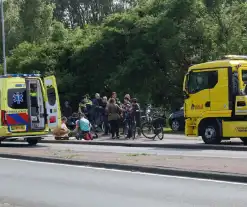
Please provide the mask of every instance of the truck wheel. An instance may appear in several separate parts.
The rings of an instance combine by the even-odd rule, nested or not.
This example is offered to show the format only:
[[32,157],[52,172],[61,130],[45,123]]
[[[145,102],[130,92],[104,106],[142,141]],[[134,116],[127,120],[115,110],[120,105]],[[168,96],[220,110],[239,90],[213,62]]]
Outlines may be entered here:
[[244,145],[247,145],[247,137],[245,138],[240,138]]
[[201,135],[203,140],[205,144],[219,144],[221,141],[221,137],[219,135],[218,126],[217,128],[216,124],[210,124],[206,126],[202,129],[202,131]]
[[27,141],[30,146],[34,146],[37,145],[38,141],[38,139],[28,139]]

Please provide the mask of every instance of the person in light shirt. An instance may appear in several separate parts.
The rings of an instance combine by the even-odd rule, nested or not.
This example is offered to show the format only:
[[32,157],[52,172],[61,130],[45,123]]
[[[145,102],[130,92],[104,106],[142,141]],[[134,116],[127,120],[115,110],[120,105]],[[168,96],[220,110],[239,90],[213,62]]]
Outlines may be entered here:
[[77,120],[76,125],[76,129],[77,127],[78,135],[76,135],[80,137],[80,139],[87,137],[89,137],[85,139],[87,140],[92,138],[90,131],[92,126],[91,125],[89,121],[86,117],[84,113],[80,114],[80,118],[81,119]]
[[65,131],[64,132],[64,135],[61,137],[69,137],[69,133],[70,131],[67,127],[66,122],[67,124],[67,118],[65,117],[62,118],[61,130]]
[[67,118],[66,117],[62,117],[62,121],[61,126],[56,128],[56,129],[53,130],[53,134],[55,137],[55,139],[69,139],[69,135],[70,131],[67,127],[66,125],[67,121]]

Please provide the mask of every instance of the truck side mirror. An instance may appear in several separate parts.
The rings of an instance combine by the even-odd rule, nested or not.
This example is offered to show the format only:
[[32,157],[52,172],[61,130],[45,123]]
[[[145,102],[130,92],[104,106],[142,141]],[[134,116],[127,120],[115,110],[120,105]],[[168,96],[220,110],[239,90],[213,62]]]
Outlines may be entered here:
[[183,91],[184,99],[188,99],[189,97],[189,93],[188,95],[187,91]]
[[187,93],[188,91],[188,87],[189,77],[189,73],[187,73],[185,77],[185,87],[184,88]]

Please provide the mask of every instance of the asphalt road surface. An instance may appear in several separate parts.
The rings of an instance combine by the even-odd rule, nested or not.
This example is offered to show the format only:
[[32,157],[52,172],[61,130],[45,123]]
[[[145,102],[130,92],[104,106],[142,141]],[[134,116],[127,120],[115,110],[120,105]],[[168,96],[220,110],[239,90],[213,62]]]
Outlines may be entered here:
[[152,175],[108,170],[71,166],[58,165],[20,161],[0,159],[0,207],[83,207],[100,207],[104,206],[111,207],[133,207],[151,207],[149,206],[162,207],[166,206],[173,207],[198,207],[202,206],[229,207],[246,207],[247,199],[246,195],[247,189],[247,185],[241,184],[235,184],[223,182],[207,181],[192,179]]

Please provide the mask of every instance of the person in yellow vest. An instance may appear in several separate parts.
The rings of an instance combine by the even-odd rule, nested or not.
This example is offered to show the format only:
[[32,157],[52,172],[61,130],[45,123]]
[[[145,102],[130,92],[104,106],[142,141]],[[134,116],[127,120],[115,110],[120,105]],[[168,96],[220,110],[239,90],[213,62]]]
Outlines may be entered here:
[[37,97],[37,85],[35,84],[30,84],[30,96],[33,97]]
[[85,109],[86,111],[86,106],[87,100],[86,96],[83,96],[80,102],[79,101],[78,110],[79,115],[80,114],[84,113]]
[[85,114],[90,121],[91,121],[91,115],[92,101],[87,97],[89,96],[83,96],[81,102],[79,103],[78,112],[80,114]]

